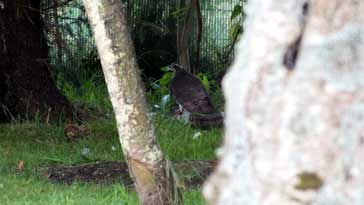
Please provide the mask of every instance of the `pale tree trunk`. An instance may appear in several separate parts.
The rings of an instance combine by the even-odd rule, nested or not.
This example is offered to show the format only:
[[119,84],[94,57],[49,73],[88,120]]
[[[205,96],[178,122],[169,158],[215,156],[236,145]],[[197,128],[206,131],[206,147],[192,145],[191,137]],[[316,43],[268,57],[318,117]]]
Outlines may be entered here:
[[83,0],[86,10],[94,35],[101,61],[106,82],[116,118],[117,126],[123,151],[133,178],[142,205],[161,205],[175,203],[172,193],[174,185],[173,180],[169,177],[170,169],[156,140],[155,130],[147,113],[147,108],[141,79],[135,56],[134,50],[128,29],[124,10],[119,0]]
[[[220,152],[221,160],[217,168],[204,186],[204,194],[210,204],[234,205],[238,204],[261,205],[315,204],[320,205],[364,205],[364,46],[364,1],[319,0],[313,1],[293,0],[250,0],[247,9],[248,16],[245,27],[245,33],[238,46],[236,60],[222,83],[226,99],[226,129],[224,145]],[[293,47],[298,49],[297,62],[291,52]]]

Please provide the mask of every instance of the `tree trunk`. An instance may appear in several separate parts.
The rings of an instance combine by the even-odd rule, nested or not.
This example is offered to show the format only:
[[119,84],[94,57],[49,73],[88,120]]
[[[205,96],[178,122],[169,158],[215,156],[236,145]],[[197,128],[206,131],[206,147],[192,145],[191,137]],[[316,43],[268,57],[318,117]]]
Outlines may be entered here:
[[175,204],[175,193],[173,187],[175,187],[173,179],[169,177],[171,169],[164,157],[156,140],[154,128],[148,115],[145,97],[138,67],[136,63],[135,55],[125,16],[125,12],[121,5],[120,1],[110,0],[84,0],[86,11],[93,31],[101,61],[106,82],[116,118],[118,130],[123,151],[132,175],[142,205],[152,205]]
[[197,74],[199,70],[200,58],[200,51],[202,36],[202,26],[203,28],[202,21],[202,16],[201,11],[200,0],[195,0],[194,3],[195,3],[196,17],[197,24],[196,25],[196,32],[195,51],[195,59],[193,67],[193,72]]
[[204,187],[204,194],[210,204],[248,204],[252,205],[273,204],[344,204],[359,205],[364,204],[364,146],[363,139],[364,127],[364,83],[363,79],[364,65],[364,1],[319,0],[315,1],[293,0],[270,0],[266,1],[250,0],[247,9],[248,16],[245,27],[245,32],[239,45],[235,62],[223,81],[223,87],[226,98],[226,129],[224,146],[220,153],[221,161],[217,168]]
[[[184,69],[191,73],[197,73],[200,59],[200,44],[202,36],[202,18],[200,4],[199,0],[188,0],[185,4],[186,9],[187,7],[186,15],[182,30],[178,29],[177,34],[177,42],[178,60],[179,64],[183,66]],[[195,26],[196,32],[195,50],[194,54],[195,58],[194,61],[194,65],[191,65],[190,54],[191,37],[193,36],[193,29]],[[180,28],[180,24],[176,27]]]
[[182,28],[182,30],[178,30],[177,37],[177,47],[178,59],[178,63],[183,66],[184,69],[191,73],[193,73],[190,60],[190,48],[189,50],[190,42],[190,37],[192,36],[193,26],[193,13],[195,5],[193,2],[195,0],[187,0],[185,4],[186,9],[187,7],[186,15]]
[[65,114],[67,118],[72,116],[72,111],[68,101],[58,90],[53,82],[49,68],[48,50],[45,37],[43,33],[40,15],[40,0],[6,0],[0,2],[0,99],[0,121],[7,121],[19,115],[23,117],[30,117],[39,116],[43,118],[58,120],[61,115]]

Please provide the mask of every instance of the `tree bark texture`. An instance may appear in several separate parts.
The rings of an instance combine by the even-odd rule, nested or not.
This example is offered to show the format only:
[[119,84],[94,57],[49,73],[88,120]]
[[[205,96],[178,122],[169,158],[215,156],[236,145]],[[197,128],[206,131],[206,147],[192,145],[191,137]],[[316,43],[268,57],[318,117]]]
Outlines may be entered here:
[[126,20],[125,11],[119,0],[84,0],[86,11],[93,31],[101,61],[106,82],[116,118],[118,130],[123,151],[132,175],[142,205],[157,205],[170,204],[174,202],[173,197],[169,197],[173,186],[173,181],[168,176],[170,168],[157,142],[155,132],[149,116],[147,114],[147,107],[139,71],[137,64],[133,47]]
[[193,33],[193,13],[195,5],[193,2],[195,0],[187,0],[185,6],[187,8],[186,12],[186,16],[182,27],[182,30],[177,32],[178,38],[177,36],[178,63],[183,66],[183,68],[190,72],[191,74],[193,70],[192,70],[190,58],[190,48],[189,50],[190,44],[190,38]]
[[72,117],[72,110],[70,105],[66,98],[57,89],[51,76],[48,55],[48,49],[43,31],[43,26],[40,15],[40,0],[2,0],[0,3],[0,96],[0,121],[5,121],[10,119],[19,115],[29,117],[33,117],[37,115],[43,118],[58,120],[60,115],[64,114],[68,117]]
[[226,126],[224,146],[220,151],[221,161],[217,168],[204,187],[204,194],[210,204],[242,204],[257,205],[268,204],[291,205],[297,204],[338,205],[344,204],[359,205],[364,204],[364,126],[364,2],[355,0],[342,1],[338,0],[318,0],[314,1],[294,0],[250,0],[248,4],[244,35],[238,45],[236,59],[223,81],[223,87],[226,98]]
[[[178,34],[177,40],[178,60],[179,64],[183,66],[183,68],[191,73],[197,73],[200,59],[200,44],[202,36],[202,20],[200,4],[199,0],[188,0],[185,4],[186,9],[187,7],[185,19],[181,30],[180,32],[178,28],[177,36]],[[191,64],[190,53],[191,42],[191,38],[194,34],[194,27],[195,29],[196,40],[194,44],[195,47],[194,56],[195,57],[193,66]]]
[[195,51],[195,62],[193,66],[193,70],[195,74],[196,73],[199,71],[200,59],[200,50],[201,45],[202,35],[203,30],[201,29],[203,28],[202,17],[201,11],[200,0],[195,0],[195,4],[196,16],[196,32]]

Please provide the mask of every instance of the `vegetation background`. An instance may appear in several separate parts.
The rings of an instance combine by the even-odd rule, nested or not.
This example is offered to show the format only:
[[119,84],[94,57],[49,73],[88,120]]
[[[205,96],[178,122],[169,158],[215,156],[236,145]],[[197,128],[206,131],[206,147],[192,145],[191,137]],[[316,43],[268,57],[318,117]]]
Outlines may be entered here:
[[[77,182],[70,185],[50,183],[42,170],[44,167],[56,164],[71,165],[100,161],[109,161],[122,160],[121,152],[112,111],[95,46],[81,0],[66,1],[62,6],[53,4],[56,1],[42,0],[42,9],[52,65],[52,74],[58,87],[76,108],[81,109],[90,115],[90,120],[85,123],[89,130],[89,134],[77,143],[69,143],[65,137],[65,123],[45,124],[39,119],[20,120],[14,117],[11,124],[0,124],[1,141],[0,146],[0,198],[1,204],[138,204],[137,197],[132,190],[121,183],[101,185],[91,183]],[[222,129],[202,130],[193,128],[187,123],[176,120],[173,115],[174,101],[169,97],[168,84],[173,75],[165,70],[165,66],[177,60],[176,41],[177,25],[182,22],[186,11],[183,1],[156,1],[137,0],[133,1],[124,1],[129,11],[128,16],[139,65],[143,75],[151,114],[154,120],[162,149],[171,160],[204,160],[216,158],[215,150],[221,143]],[[201,62],[196,74],[208,89],[221,111],[224,103],[220,85],[220,81],[232,59],[235,42],[242,31],[243,9],[243,2],[238,0],[224,1],[214,0],[212,1],[202,1],[203,29],[201,45]],[[185,204],[204,204],[199,187],[187,192],[185,196]],[[24,162],[24,168],[19,169],[19,161]],[[195,36],[192,36],[191,46],[195,40]]]

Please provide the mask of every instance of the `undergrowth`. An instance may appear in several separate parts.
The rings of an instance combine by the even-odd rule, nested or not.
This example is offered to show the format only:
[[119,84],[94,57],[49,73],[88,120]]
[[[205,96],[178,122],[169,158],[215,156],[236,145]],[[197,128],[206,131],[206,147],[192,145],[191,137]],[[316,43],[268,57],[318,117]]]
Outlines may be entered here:
[[[0,124],[0,204],[45,204],[49,205],[62,204],[124,204],[131,205],[138,204],[136,193],[132,190],[125,188],[122,184],[118,183],[107,185],[98,185],[90,183],[83,183],[77,182],[70,185],[54,184],[49,182],[46,177],[38,168],[45,165],[56,164],[72,165],[101,160],[123,160],[122,153],[108,96],[104,85],[95,85],[92,80],[84,82],[82,87],[75,88],[70,84],[64,84],[63,91],[68,98],[74,103],[81,103],[86,110],[95,116],[103,116],[87,122],[86,126],[90,129],[89,135],[77,143],[71,143],[66,140],[64,132],[65,124],[60,122],[52,125],[48,125],[36,120],[32,121],[15,122],[7,124]],[[160,112],[154,109],[152,113],[159,142],[163,150],[171,160],[214,159],[216,149],[221,142],[222,129],[216,129],[206,131],[193,128],[189,125],[175,119],[167,112]],[[200,189],[188,191],[185,195],[185,204],[192,205],[204,204]],[[17,167],[20,160],[24,161],[24,168],[22,172],[18,171]],[[88,150],[86,155],[84,149]]]

